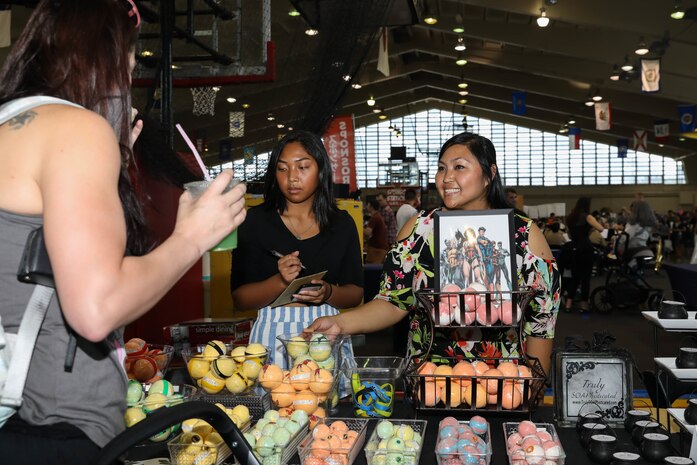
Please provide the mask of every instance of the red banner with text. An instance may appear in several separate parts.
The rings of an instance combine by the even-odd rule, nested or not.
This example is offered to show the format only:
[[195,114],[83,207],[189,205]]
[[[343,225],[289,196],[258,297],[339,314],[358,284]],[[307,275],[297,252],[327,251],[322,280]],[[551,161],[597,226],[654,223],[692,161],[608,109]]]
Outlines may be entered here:
[[338,116],[333,119],[323,137],[323,142],[329,157],[331,164],[333,176],[333,181],[338,184],[348,184],[351,192],[357,191],[357,185],[355,165],[355,153],[353,116]]

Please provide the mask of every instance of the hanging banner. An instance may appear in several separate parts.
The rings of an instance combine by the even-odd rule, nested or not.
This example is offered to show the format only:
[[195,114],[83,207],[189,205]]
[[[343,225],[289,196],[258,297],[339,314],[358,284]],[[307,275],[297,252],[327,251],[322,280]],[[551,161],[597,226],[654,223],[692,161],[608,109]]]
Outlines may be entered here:
[[219,143],[219,157],[218,157],[220,161],[227,161],[231,160],[232,154],[232,141],[225,139],[221,139]]
[[512,97],[512,113],[516,115],[526,115],[526,92],[519,91],[521,92],[513,92]]
[[659,143],[663,143],[668,142],[670,133],[669,122],[665,120],[659,120],[654,122],[654,129],[655,141]]
[[333,119],[323,137],[323,142],[328,154],[331,164],[334,183],[341,184],[348,184],[351,192],[357,191],[357,186],[355,164],[355,148],[353,118],[352,116],[338,116]]
[[609,102],[598,102],[594,104],[595,112],[596,126],[596,130],[603,131],[611,129],[611,110]]
[[640,151],[647,152],[647,134],[648,134],[646,130],[633,130],[633,151]]
[[626,158],[628,153],[629,143],[628,139],[617,139],[618,158]]
[[642,91],[647,93],[660,92],[660,59],[641,59],[641,66]]
[[388,48],[388,35],[387,28],[383,27],[380,34],[379,39],[379,51],[377,69],[380,72],[386,77],[390,75],[389,59]]
[[244,137],[244,128],[245,112],[229,112],[229,137]]
[[579,150],[580,148],[581,133],[581,129],[577,127],[568,127],[569,147],[570,150]]
[[696,111],[697,106],[693,104],[687,105],[679,105],[680,128],[680,132],[694,132],[696,127],[695,121],[695,117]]

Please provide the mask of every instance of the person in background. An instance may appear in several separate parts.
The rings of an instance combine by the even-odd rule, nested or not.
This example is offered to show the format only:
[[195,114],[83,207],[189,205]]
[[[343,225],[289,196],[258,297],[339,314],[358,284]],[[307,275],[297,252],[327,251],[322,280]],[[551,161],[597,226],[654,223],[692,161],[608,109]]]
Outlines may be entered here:
[[380,205],[376,198],[370,198],[366,203],[366,211],[369,217],[367,224],[364,230],[367,239],[366,256],[366,263],[382,263],[387,253],[389,246],[387,235],[387,229],[383,217],[380,212]]
[[623,210],[628,214],[627,224],[625,230],[630,236],[629,248],[646,247],[651,234],[658,224],[656,217],[649,203],[645,199],[643,193],[639,192],[635,194],[635,198],[629,209],[623,206]]
[[[483,357],[516,357],[521,355],[521,344],[527,354],[539,360],[544,373],[549,373],[555,325],[559,306],[559,274],[554,260],[541,232],[532,220],[514,212],[515,250],[509,252],[516,255],[516,271],[513,275],[521,287],[531,287],[538,292],[525,310],[521,333],[525,340],[519,341],[517,332],[499,328],[451,327],[430,331],[430,315],[418,310],[415,292],[434,287],[434,215],[439,209],[427,212],[422,211],[404,226],[384,263],[380,292],[376,298],[351,312],[316,320],[307,330],[333,333],[354,334],[376,331],[393,325],[408,315],[412,317],[410,328],[410,352],[415,355],[430,353],[432,357],[468,358]],[[443,211],[471,211],[510,208],[509,202],[504,194],[496,160],[496,151],[490,140],[475,134],[464,132],[454,136],[441,147],[435,183],[443,202]]]
[[549,246],[553,249],[557,249],[564,245],[569,239],[567,235],[561,230],[561,226],[559,222],[554,222],[546,228],[543,233],[546,240]]
[[417,207],[419,206],[419,200],[417,191],[411,187],[405,190],[405,200],[404,202],[397,211],[396,216],[397,231],[400,231],[406,222],[412,217],[418,213]]
[[[338,310],[357,306],[363,298],[363,275],[359,238],[355,223],[349,214],[337,207],[333,194],[330,162],[321,139],[313,133],[297,130],[283,137],[271,152],[264,184],[264,203],[249,210],[247,219],[238,231],[238,246],[232,253],[231,290],[235,308],[241,310],[259,310],[250,334],[250,341],[272,348],[267,361],[287,368],[280,341],[275,338],[281,335],[295,336],[317,317],[338,314]],[[311,281],[316,286],[299,291],[294,297],[294,302],[284,306],[270,307],[293,280],[303,275],[310,275],[325,271],[324,278]],[[346,356],[352,356],[351,344],[345,344]]]
[[508,203],[508,206],[515,208],[518,208],[517,203],[518,194],[516,190],[517,189],[515,189],[511,187],[507,187],[506,189],[505,187],[505,195],[507,199]]
[[[22,98],[44,96],[61,100],[44,100],[0,125],[0,315],[5,332],[15,334],[35,286],[18,282],[17,269],[29,233],[42,226],[57,293],[50,303],[32,354],[20,409],[0,430],[0,453],[3,463],[19,465],[93,464],[100,449],[124,430],[125,401],[128,382],[123,364],[123,327],[148,312],[203,254],[218,243],[244,221],[244,184],[224,193],[233,173],[224,170],[197,201],[187,193],[181,194],[173,233],[156,247],[148,241],[141,206],[129,175],[132,158],[132,145],[143,124],[139,122],[131,128],[130,77],[134,65],[139,14],[133,2],[109,0],[40,1],[6,59],[1,71],[0,103],[4,109],[29,101]],[[72,334],[78,340],[71,371],[63,368]]]
[[375,197],[379,204],[379,211],[383,218],[386,227],[387,237],[387,242],[389,247],[396,240],[397,230],[397,224],[395,215],[392,209],[388,204],[385,194],[380,193]]
[[573,304],[579,284],[581,289],[580,300],[578,306],[582,313],[589,311],[588,299],[590,291],[590,282],[594,258],[593,247],[589,237],[592,228],[602,233],[604,227],[591,215],[590,210],[591,199],[587,197],[581,197],[577,201],[575,206],[567,217],[567,224],[573,248],[573,254],[569,259],[572,275],[566,292],[565,311],[570,312],[573,308]]

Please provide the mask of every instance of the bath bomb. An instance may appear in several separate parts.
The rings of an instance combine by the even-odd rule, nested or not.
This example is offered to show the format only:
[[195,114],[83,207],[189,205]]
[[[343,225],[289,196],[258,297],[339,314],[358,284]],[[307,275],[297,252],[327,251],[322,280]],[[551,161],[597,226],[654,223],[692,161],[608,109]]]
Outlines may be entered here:
[[250,343],[245,349],[245,353],[248,359],[253,359],[263,365],[265,361],[267,355],[267,351],[266,347],[261,344],[257,343]]
[[245,405],[236,405],[232,410],[231,413],[240,419],[241,423],[243,424],[247,423],[250,419],[250,413],[249,408]]
[[209,371],[204,377],[200,379],[199,384],[204,391],[209,394],[214,394],[220,392],[224,388],[226,384],[224,380],[215,375],[212,371]]
[[144,393],[142,385],[139,381],[135,380],[129,380],[127,391],[127,405],[132,406],[135,404],[140,402],[144,397]]
[[234,372],[237,368],[237,363],[230,357],[224,356],[226,357],[221,357],[213,361],[210,366],[210,370],[217,376],[222,379],[230,377]]
[[199,356],[197,356],[190,359],[187,365],[188,370],[190,375],[193,379],[199,379],[206,375],[210,369],[210,362]]
[[294,336],[287,341],[286,345],[286,349],[288,354],[291,358],[295,359],[303,355],[308,353],[309,349],[308,343],[303,337],[299,336]]
[[376,428],[377,430],[377,434],[380,439],[388,439],[392,437],[394,432],[394,427],[393,423],[388,420],[381,420],[378,424]]
[[239,371],[235,371],[232,376],[231,376],[225,380],[224,384],[228,391],[234,394],[238,394],[245,391],[248,387],[247,378],[244,374]]
[[142,420],[146,418],[146,415],[142,408],[136,407],[132,407],[127,409],[124,415],[124,419],[126,427],[130,427]]
[[332,348],[329,339],[325,335],[320,333],[315,333],[311,338],[309,345],[309,353],[313,360],[320,362],[328,359],[331,355]]
[[208,342],[205,346],[203,350],[202,354],[205,358],[210,360],[219,357],[217,356],[225,355],[227,349],[225,345],[222,341],[217,340],[213,340]]
[[261,370],[258,377],[259,381],[263,388],[267,390],[271,390],[275,388],[282,383],[283,379],[283,371],[278,365],[272,364],[270,365],[264,365]]
[[163,407],[167,405],[168,399],[165,395],[157,393],[153,393],[148,395],[144,401],[143,408],[146,413],[150,413],[155,410]]
[[164,380],[159,380],[152,384],[148,391],[148,395],[156,394],[157,393],[162,394],[170,398],[174,393],[174,387],[170,381]]

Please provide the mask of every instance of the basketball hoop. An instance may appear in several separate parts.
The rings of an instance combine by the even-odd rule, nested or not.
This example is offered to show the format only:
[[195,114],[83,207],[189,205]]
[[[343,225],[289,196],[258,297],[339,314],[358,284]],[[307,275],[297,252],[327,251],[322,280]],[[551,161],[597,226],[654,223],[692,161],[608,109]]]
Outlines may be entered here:
[[193,99],[193,114],[196,116],[209,115],[214,116],[215,112],[215,101],[217,93],[219,89],[218,87],[191,87],[191,91]]

